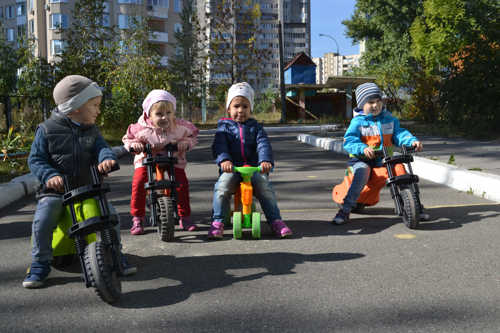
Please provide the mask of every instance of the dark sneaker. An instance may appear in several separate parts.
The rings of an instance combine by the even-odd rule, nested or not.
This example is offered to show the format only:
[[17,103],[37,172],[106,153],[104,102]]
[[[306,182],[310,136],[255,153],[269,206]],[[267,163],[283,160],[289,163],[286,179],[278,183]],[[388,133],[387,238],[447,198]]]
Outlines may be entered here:
[[124,276],[129,276],[134,274],[137,273],[137,267],[130,264],[129,263],[125,255],[123,254],[121,254],[121,268],[122,270],[121,275]]
[[32,289],[35,288],[39,288],[43,286],[45,281],[48,276],[50,272],[50,265],[48,261],[44,262],[33,262],[30,267],[27,275],[23,282],[23,287]]
[[222,239],[224,234],[224,223],[222,222],[221,222],[216,221],[212,222],[210,229],[208,233],[208,238],[211,239]]
[[332,223],[336,224],[337,225],[341,225],[349,222],[349,213],[345,213],[342,209],[340,209],[332,221]]
[[271,227],[275,234],[277,238],[284,238],[288,237],[292,235],[292,232],[290,228],[281,220],[276,220],[272,222]]

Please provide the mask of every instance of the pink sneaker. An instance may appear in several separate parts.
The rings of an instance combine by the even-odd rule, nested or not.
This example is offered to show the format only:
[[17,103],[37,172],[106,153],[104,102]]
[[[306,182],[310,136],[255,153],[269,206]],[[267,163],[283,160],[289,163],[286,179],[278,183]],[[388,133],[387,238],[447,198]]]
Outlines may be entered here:
[[293,234],[290,228],[281,220],[276,220],[272,222],[271,227],[277,237],[281,238],[285,238],[292,235]]
[[211,239],[221,239],[223,238],[224,228],[224,224],[223,222],[219,222],[216,221],[212,222],[210,229],[208,233],[208,238]]
[[132,219],[133,225],[131,229],[130,228],[130,233],[133,235],[140,235],[144,234],[144,229],[143,225],[144,221],[144,217],[138,217],[134,216]]
[[179,225],[183,230],[190,231],[194,231],[197,229],[196,225],[192,223],[189,217],[181,217],[179,221]]

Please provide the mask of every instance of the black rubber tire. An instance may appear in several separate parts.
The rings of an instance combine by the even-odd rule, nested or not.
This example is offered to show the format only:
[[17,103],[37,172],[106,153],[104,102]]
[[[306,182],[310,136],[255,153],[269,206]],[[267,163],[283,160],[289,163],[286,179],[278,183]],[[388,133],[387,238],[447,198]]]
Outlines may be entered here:
[[96,241],[88,245],[85,249],[84,257],[86,270],[88,275],[89,281],[95,289],[98,296],[107,303],[111,304],[117,301],[121,296],[121,282],[118,276],[118,272],[113,271],[113,259],[112,251],[109,247],[108,249],[100,242]]
[[55,256],[54,256],[51,262],[51,265],[55,268],[59,270],[63,270],[68,267],[70,266],[76,261],[77,257],[75,254],[67,254],[69,255]]
[[174,237],[175,227],[176,221],[174,211],[175,207],[172,198],[168,197],[158,197],[159,211],[159,216],[158,233],[161,240],[166,242],[170,242],[174,241]]
[[400,194],[402,199],[403,205],[403,216],[402,214],[403,221],[406,226],[411,229],[417,229],[419,222],[419,212],[417,211],[418,207],[418,203],[413,192],[410,188],[400,189]]

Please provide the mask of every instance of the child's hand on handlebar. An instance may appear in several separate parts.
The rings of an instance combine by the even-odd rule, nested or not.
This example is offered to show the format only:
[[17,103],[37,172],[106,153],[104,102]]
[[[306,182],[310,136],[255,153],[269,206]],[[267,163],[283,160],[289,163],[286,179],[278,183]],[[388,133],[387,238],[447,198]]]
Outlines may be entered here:
[[131,143],[130,145],[131,151],[132,149],[134,153],[138,153],[143,152],[145,147],[144,146],[142,143]]
[[60,192],[64,192],[64,185],[63,178],[60,176],[55,176],[47,180],[46,184],[46,188],[56,190],[54,191]]
[[227,160],[225,161],[223,161],[220,165],[220,169],[221,167],[222,172],[232,173],[233,171],[233,163],[231,161]]
[[118,163],[114,160],[105,160],[99,164],[97,168],[98,168],[98,171],[102,174],[106,174],[112,171],[114,166]]
[[189,146],[190,145],[186,142],[182,142],[182,141],[177,143],[177,148],[179,152],[184,152],[188,150]]
[[363,152],[365,156],[369,158],[369,159],[373,159],[377,156],[375,156],[375,152],[373,148],[369,147],[366,147]]
[[262,173],[268,173],[270,172],[272,168],[272,164],[268,162],[265,161],[260,164],[261,172]]
[[416,141],[412,143],[412,146],[415,147],[415,151],[419,152],[422,151],[423,151],[423,144],[421,143],[422,142]]

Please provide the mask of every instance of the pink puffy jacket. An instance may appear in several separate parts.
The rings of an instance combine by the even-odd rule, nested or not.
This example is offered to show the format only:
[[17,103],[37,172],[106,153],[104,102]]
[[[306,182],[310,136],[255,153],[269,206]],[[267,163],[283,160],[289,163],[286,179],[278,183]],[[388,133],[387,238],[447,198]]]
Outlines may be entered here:
[[[196,144],[199,131],[191,122],[181,119],[176,119],[174,123],[166,130],[154,127],[146,116],[143,113],[139,118],[137,123],[129,125],[127,132],[122,139],[125,148],[130,151],[130,145],[133,143],[139,143],[155,145],[165,145],[172,142],[186,142],[188,145],[188,151],[192,149]],[[177,152],[173,155],[179,160],[175,167],[184,169],[187,163],[186,156],[186,152]],[[134,160],[134,167],[136,168],[143,167],[142,162],[146,153],[136,154]],[[158,153],[163,155],[163,152]]]

